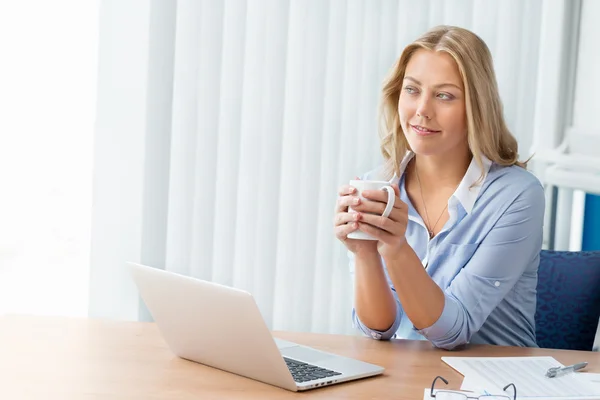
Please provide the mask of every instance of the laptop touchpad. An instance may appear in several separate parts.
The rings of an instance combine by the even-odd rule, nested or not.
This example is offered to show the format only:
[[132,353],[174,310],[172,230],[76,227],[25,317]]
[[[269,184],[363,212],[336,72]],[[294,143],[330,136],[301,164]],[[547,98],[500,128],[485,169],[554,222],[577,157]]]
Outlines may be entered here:
[[303,346],[295,346],[281,349],[281,354],[286,357],[309,363],[313,363],[333,357],[333,355],[328,353],[323,352]]

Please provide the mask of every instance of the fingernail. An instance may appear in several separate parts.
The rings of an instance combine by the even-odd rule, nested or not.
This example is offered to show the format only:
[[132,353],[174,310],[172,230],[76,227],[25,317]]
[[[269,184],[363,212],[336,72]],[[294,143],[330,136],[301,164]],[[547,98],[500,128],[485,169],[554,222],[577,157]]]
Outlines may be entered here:
[[354,198],[353,204],[358,205],[360,203],[360,199],[356,198],[355,200]]

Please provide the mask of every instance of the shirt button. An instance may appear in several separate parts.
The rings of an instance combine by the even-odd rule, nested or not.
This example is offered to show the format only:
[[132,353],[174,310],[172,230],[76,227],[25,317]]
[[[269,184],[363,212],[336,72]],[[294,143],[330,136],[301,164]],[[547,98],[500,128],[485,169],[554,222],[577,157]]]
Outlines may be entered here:
[[500,285],[500,282],[499,281],[495,281],[494,285],[497,287],[501,286]]

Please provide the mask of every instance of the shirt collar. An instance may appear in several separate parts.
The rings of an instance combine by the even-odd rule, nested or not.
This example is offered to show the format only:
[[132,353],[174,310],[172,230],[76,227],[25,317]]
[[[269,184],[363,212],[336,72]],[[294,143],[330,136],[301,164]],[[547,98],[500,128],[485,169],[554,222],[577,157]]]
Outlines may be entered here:
[[[486,177],[493,162],[483,155],[481,155],[483,170],[478,165],[474,157],[473,157],[467,170],[460,183],[452,196],[456,198],[461,204],[465,211],[470,214],[474,206],[476,200],[481,190],[482,185]],[[400,165],[400,175],[403,175],[408,164],[414,157],[414,153],[408,150]],[[483,179],[477,183],[483,172]]]

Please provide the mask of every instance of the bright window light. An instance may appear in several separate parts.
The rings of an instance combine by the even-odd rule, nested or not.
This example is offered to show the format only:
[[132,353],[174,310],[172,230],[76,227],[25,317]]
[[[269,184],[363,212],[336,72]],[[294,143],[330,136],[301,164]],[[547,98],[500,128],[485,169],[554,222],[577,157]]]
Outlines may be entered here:
[[99,1],[64,0],[54,1],[0,1],[0,47],[2,54],[0,67],[0,313],[19,313],[45,315],[83,316],[87,315],[92,174],[92,150],[95,108]]

